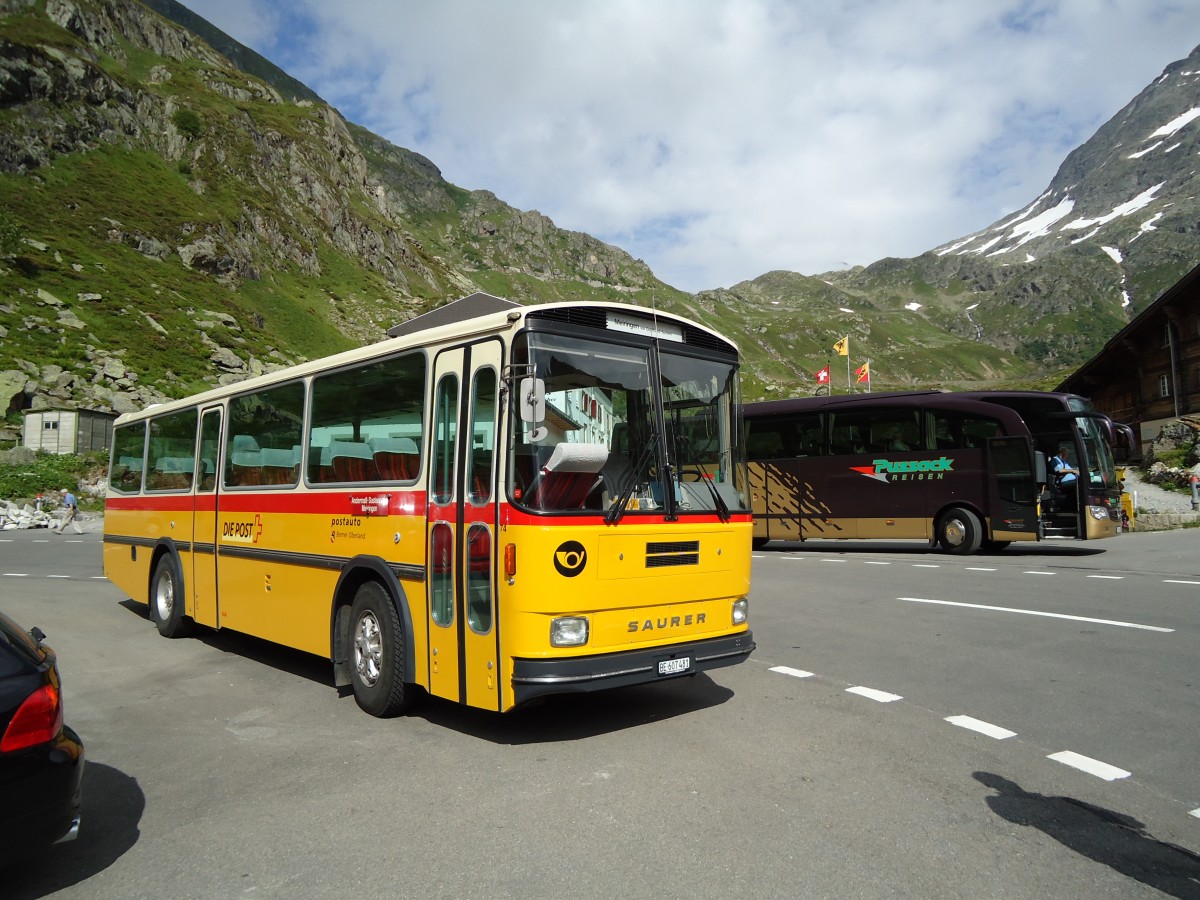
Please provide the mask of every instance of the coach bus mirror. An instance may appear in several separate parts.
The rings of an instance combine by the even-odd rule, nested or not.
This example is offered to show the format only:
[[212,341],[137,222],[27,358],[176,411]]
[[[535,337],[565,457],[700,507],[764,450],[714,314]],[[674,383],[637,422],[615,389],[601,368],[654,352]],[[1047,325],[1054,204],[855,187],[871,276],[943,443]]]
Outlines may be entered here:
[[1035,451],[1035,481],[1039,484],[1046,484],[1048,475],[1046,457],[1044,451]]
[[542,379],[532,377],[522,378],[519,386],[520,414],[523,422],[532,423],[534,427],[527,437],[529,441],[535,443],[544,439],[548,432],[541,424],[545,418],[546,404],[545,385]]

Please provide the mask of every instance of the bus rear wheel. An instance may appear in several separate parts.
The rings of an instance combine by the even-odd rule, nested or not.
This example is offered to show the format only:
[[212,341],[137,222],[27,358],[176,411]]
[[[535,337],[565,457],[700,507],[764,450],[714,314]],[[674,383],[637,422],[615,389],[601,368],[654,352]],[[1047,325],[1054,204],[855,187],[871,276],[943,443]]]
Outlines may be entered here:
[[403,712],[410,704],[410,691],[403,679],[405,650],[402,627],[398,613],[384,588],[376,582],[367,582],[358,589],[351,608],[350,643],[351,680],[356,701],[360,708],[372,716],[391,717]]
[[959,555],[969,555],[978,551],[982,542],[982,526],[979,518],[967,508],[955,507],[946,512],[938,522],[938,541],[947,552]]
[[151,583],[149,602],[151,619],[162,636],[170,638],[186,637],[191,632],[193,621],[185,615],[183,583],[175,557],[168,553],[164,553],[156,564]]

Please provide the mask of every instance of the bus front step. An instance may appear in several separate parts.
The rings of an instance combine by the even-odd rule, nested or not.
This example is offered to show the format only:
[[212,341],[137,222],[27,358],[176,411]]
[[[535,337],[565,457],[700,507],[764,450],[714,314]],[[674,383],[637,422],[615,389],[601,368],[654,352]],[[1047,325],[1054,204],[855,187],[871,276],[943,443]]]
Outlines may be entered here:
[[1077,530],[1073,527],[1062,527],[1048,526],[1044,528],[1044,537],[1049,538],[1075,538],[1077,535]]

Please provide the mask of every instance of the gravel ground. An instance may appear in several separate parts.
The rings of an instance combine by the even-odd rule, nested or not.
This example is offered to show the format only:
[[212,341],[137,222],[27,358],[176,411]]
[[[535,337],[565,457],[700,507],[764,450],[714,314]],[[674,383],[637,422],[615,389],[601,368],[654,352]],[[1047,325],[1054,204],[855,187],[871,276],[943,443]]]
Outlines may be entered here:
[[1143,481],[1135,469],[1126,469],[1125,490],[1135,495],[1135,509],[1148,513],[1193,513],[1190,491],[1168,491]]

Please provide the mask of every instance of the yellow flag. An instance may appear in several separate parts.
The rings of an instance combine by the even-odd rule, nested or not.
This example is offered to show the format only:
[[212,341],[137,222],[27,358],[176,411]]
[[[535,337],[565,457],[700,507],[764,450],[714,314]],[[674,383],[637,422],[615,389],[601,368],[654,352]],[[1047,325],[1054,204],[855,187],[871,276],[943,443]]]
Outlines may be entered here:
[[848,341],[848,334],[834,344],[834,351],[840,356],[849,356]]

